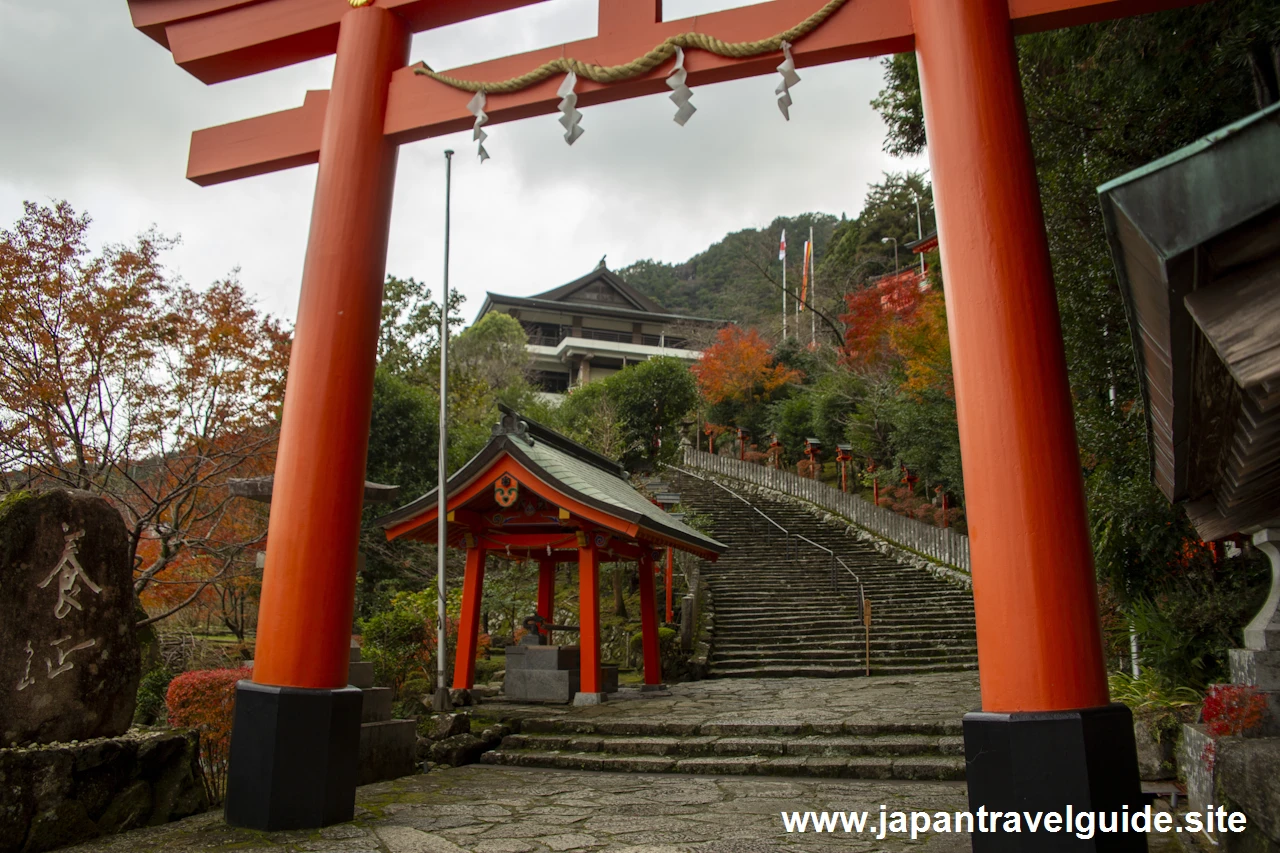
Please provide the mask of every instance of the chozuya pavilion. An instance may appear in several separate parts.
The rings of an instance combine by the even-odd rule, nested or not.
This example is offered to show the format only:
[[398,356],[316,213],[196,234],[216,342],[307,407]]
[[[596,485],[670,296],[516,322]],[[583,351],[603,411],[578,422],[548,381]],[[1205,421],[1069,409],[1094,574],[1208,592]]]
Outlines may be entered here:
[[[599,563],[636,560],[640,575],[641,619],[645,686],[652,688],[662,683],[655,595],[655,570],[659,554],[669,546],[714,561],[726,546],[681,523],[634,489],[621,465],[506,408],[487,445],[446,482],[447,543],[467,550],[453,687],[473,688],[486,555],[539,562],[537,614],[546,624],[553,620],[556,568],[562,562],[578,563],[580,614],[579,640],[580,684],[574,704],[595,704],[605,699],[601,674],[599,603]],[[437,541],[438,489],[377,520],[389,540],[409,538],[427,542]]]

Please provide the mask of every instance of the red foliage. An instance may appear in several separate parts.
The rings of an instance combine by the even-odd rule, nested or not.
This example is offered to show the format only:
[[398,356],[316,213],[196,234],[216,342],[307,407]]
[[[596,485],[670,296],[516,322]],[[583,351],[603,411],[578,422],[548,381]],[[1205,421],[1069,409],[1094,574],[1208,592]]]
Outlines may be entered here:
[[1214,685],[1207,693],[1202,708],[1202,716],[1210,735],[1216,737],[1240,735],[1262,723],[1267,705],[1265,697],[1253,685]]
[[871,367],[880,363],[893,350],[889,341],[889,333],[895,321],[909,320],[915,312],[921,297],[917,276],[911,275],[887,276],[871,286],[846,294],[845,299],[848,312],[839,318],[846,326],[844,354],[847,361],[856,366]]
[[211,804],[220,803],[224,795],[229,747],[234,711],[235,689],[237,681],[252,677],[252,668],[191,671],[180,674],[171,681],[166,696],[170,725],[196,729],[201,733],[200,763]]

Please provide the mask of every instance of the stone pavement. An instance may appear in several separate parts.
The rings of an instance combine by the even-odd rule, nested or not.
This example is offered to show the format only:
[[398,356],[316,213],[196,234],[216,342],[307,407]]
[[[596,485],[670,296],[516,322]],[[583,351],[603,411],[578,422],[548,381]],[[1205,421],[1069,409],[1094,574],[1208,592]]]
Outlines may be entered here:
[[[318,830],[270,833],[228,828],[218,811],[65,849],[69,853],[330,853],[667,853],[751,853],[847,851],[851,853],[967,853],[971,848],[967,834],[923,834],[913,842],[906,834],[889,834],[881,841],[873,833],[786,833],[780,811],[868,811],[871,825],[878,825],[880,804],[891,810],[954,811],[966,808],[965,788],[961,783],[891,782],[709,777],[543,771],[473,765],[359,788],[355,821]],[[1177,853],[1182,850],[1174,836],[1150,837],[1150,853]]]
[[[359,788],[355,821],[315,831],[265,833],[228,827],[217,811],[68,848],[68,853],[209,853],[564,853],[772,853],[776,851],[846,851],[872,853],[960,853],[971,850],[965,834],[875,837],[875,833],[786,833],[781,811],[867,811],[872,825],[878,825],[881,803],[891,811],[955,812],[968,806],[963,783],[911,781],[608,773],[470,765]],[[658,726],[723,728],[724,733],[782,727],[800,734],[846,732],[859,725],[886,726],[910,721],[938,727],[956,725],[963,713],[979,703],[973,674],[940,674],[916,678],[729,680],[677,684],[666,695],[589,707],[479,705],[477,712],[560,716],[568,723],[578,719],[651,729]],[[1173,838],[1152,839],[1150,853],[1180,850]]]
[[951,728],[958,734],[962,715],[981,706],[976,672],[838,679],[817,678],[715,679],[678,684],[658,695],[626,691],[597,706],[519,705],[487,701],[473,710],[485,718],[583,720],[598,725],[606,722],[623,735],[628,724],[636,724],[645,729],[666,727],[669,734],[685,734],[695,727],[707,734],[713,726],[724,733],[773,727],[798,733],[849,733],[852,728],[889,729],[900,724],[929,725]]
[[68,849],[68,853],[193,853],[197,851],[355,853],[565,853],[569,851],[608,851],[614,853],[772,853],[776,851],[918,851],[922,853],[959,853],[970,850],[967,835],[939,835],[917,839],[834,834],[785,833],[779,812],[783,810],[868,810],[877,822],[879,807],[956,811],[965,807],[964,785],[947,783],[880,783],[537,771],[471,766],[361,787],[355,821],[317,831],[266,833],[228,828],[218,811]]

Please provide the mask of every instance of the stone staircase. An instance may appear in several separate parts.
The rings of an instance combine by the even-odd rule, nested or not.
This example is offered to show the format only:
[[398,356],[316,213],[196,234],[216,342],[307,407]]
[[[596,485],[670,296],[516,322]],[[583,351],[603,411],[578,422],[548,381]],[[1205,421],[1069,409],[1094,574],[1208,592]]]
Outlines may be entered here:
[[595,771],[680,773],[710,775],[800,776],[854,779],[963,780],[965,765],[959,719],[953,723],[845,724],[806,725],[777,722],[688,723],[624,720],[609,721],[555,717],[520,719],[518,733],[505,736],[499,749],[485,753],[480,760],[485,764]]
[[[804,722],[805,710],[834,692],[828,679],[864,676],[867,666],[858,584],[839,566],[833,590],[829,554],[805,542],[788,549],[782,534],[747,504],[713,483],[667,470],[663,479],[680,492],[685,506],[712,519],[714,536],[729,547],[719,561],[703,568],[715,609],[710,678],[758,679],[769,690],[795,694],[796,707],[757,708],[749,701],[736,712],[695,721],[679,715],[643,714],[643,697],[630,712],[618,701],[614,719],[513,707],[492,712],[515,732],[480,758],[485,764],[598,771],[952,781],[964,779],[965,763],[960,718],[913,717],[909,704],[878,707],[870,715],[851,705],[821,722]],[[898,678],[860,682],[898,701],[917,675],[926,693],[976,667],[976,639],[971,594],[912,566],[901,564],[792,503],[751,496],[751,502],[784,528],[830,548],[857,574],[872,605],[871,674]]]
[[359,768],[358,785],[399,778],[416,772],[417,722],[412,719],[392,719],[392,689],[374,686],[373,664],[361,660],[361,649],[353,643],[350,650],[349,684],[361,689],[363,699],[359,751]]
[[[671,471],[666,476],[681,493],[684,505],[712,519],[714,536],[729,547],[717,563],[706,565],[703,576],[709,583],[715,615],[710,677],[853,677],[867,673],[866,645],[860,617],[858,584],[837,564],[834,589],[831,580],[831,557],[824,551],[794,539],[789,549],[781,532],[733,494],[709,481]],[[752,496],[750,503],[793,534],[799,534],[834,551],[860,579],[865,596],[871,601],[870,668],[871,675],[904,675],[977,669],[976,638],[971,594],[921,570],[898,562],[791,502]]]

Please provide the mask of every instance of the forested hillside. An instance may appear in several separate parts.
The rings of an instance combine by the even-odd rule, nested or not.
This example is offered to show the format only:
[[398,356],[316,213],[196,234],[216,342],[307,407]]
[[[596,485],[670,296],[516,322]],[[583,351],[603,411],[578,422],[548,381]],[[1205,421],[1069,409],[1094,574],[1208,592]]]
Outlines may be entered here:
[[779,216],[766,226],[734,232],[681,264],[643,259],[619,271],[619,275],[674,313],[720,318],[771,329],[780,323],[782,268],[777,256],[781,235],[785,229],[788,245],[787,273],[788,289],[799,290],[804,256],[804,244],[813,228],[817,285],[817,307],[834,318],[840,311],[839,297],[859,282],[894,269],[894,240],[898,240],[900,265],[909,265],[915,257],[900,247],[917,239],[916,198],[919,202],[923,234],[934,230],[931,191],[920,174],[890,175],[880,184],[870,187],[862,214],[853,220],[824,213],[807,213],[792,217]]

